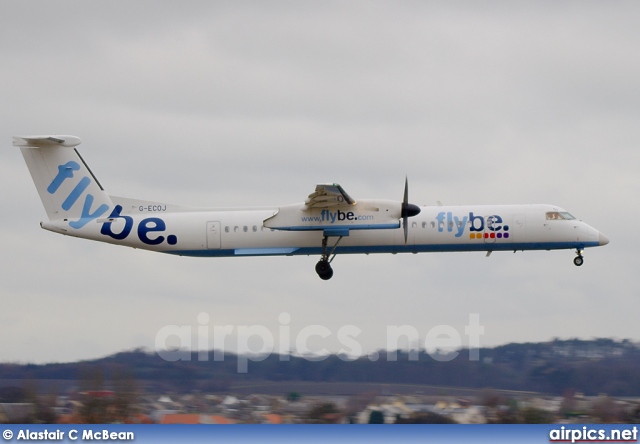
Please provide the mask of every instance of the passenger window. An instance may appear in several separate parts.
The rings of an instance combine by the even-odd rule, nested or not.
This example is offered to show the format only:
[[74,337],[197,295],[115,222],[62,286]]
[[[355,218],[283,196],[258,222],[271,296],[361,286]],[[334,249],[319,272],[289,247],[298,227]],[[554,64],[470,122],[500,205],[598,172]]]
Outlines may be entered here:
[[257,232],[257,226],[254,225],[252,228],[253,233],[254,232]]
[[237,226],[234,227],[234,232],[238,233],[237,232],[239,231],[239,227]]
[[423,229],[427,227],[427,223],[426,222],[422,222],[422,227]]
[[248,228],[249,227],[245,226],[244,225],[243,230],[245,233],[248,232]]
[[229,230],[229,226],[225,226],[225,232],[228,233],[229,233],[230,229]]

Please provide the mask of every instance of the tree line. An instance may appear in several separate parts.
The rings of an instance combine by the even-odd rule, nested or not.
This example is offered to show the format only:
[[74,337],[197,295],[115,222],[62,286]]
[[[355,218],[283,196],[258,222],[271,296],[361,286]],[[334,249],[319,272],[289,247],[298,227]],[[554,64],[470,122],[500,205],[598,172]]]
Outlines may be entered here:
[[0,380],[83,380],[83,375],[95,368],[100,368],[106,379],[113,379],[113,374],[124,371],[137,381],[160,384],[171,390],[181,391],[200,390],[226,392],[231,385],[248,380],[287,381],[358,382],[417,384],[471,388],[493,387],[497,389],[531,391],[560,395],[569,389],[589,395],[604,393],[614,396],[640,396],[640,346],[628,340],[619,341],[610,339],[582,340],[555,340],[542,343],[509,344],[497,347],[480,349],[480,360],[471,360],[468,349],[457,350],[458,355],[450,360],[440,360],[422,350],[417,352],[399,351],[396,360],[386,360],[387,351],[379,351],[379,360],[373,361],[366,356],[349,360],[342,356],[332,355],[314,360],[298,356],[269,355],[262,360],[249,360],[248,373],[237,373],[238,356],[226,352],[222,361],[200,361],[196,351],[184,360],[169,362],[154,353],[140,349],[119,353],[100,359],[73,363],[31,364],[0,363]]

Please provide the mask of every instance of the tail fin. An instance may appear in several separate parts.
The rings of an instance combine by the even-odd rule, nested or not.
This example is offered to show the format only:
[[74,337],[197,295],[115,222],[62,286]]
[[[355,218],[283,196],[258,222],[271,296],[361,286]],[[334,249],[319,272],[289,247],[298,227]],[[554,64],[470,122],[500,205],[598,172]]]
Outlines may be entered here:
[[59,220],[70,220],[69,225],[73,228],[79,229],[91,221],[105,214],[113,205],[111,200],[75,148],[81,141],[78,137],[70,136],[26,136],[22,137],[14,137],[13,145],[20,147],[50,221]]

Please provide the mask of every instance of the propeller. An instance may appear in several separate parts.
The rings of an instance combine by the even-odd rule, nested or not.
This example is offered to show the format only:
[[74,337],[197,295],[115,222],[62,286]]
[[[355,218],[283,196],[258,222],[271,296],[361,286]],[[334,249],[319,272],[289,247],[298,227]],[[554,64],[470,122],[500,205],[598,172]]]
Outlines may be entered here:
[[416,205],[408,203],[408,179],[409,178],[405,177],[404,195],[401,210],[401,216],[403,220],[404,238],[406,245],[408,237],[408,218],[418,215],[421,211],[419,207]]

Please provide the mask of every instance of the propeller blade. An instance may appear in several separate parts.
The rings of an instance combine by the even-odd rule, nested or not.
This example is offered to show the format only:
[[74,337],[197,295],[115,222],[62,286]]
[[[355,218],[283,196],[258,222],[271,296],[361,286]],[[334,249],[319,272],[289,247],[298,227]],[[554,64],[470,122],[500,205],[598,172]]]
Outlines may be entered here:
[[408,238],[408,218],[416,215],[420,213],[420,208],[416,205],[408,203],[408,177],[405,177],[405,184],[403,200],[401,210],[401,216],[403,221],[404,239],[406,245]]
[[408,176],[405,176],[405,183],[404,192],[403,205],[407,205],[408,203]]
[[404,239],[405,245],[407,244],[408,236],[408,218],[404,216],[403,221],[404,235]]
[[408,237],[408,217],[406,209],[408,204],[408,178],[409,177],[405,176],[405,181],[404,194],[402,208],[403,223],[404,235],[404,240],[406,246]]

